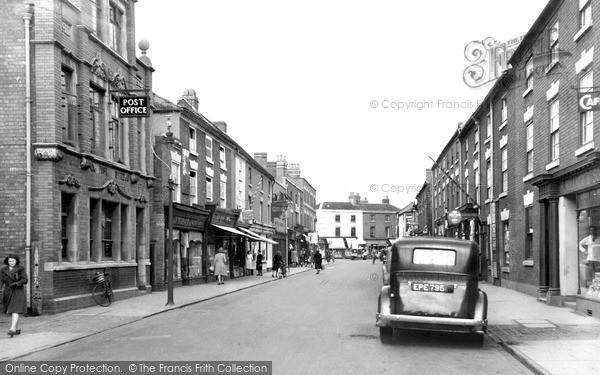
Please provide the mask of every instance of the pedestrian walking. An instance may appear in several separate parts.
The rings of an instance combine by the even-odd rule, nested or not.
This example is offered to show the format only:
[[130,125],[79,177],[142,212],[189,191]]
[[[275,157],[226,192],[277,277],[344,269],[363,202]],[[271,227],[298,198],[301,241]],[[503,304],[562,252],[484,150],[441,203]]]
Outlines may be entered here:
[[273,257],[272,276],[273,278],[278,277],[279,272],[279,268],[281,264],[283,261],[283,259],[280,251],[278,250],[274,256]]
[[246,256],[246,274],[249,275],[253,275],[253,264],[252,266],[253,260],[253,256],[251,251],[249,249]]
[[258,250],[258,253],[256,259],[256,264],[257,276],[263,276],[262,270],[263,256],[261,253],[261,250]]
[[322,256],[319,250],[318,248],[314,256],[314,266],[317,271],[317,274],[319,274],[322,268]]
[[299,260],[298,257],[298,253],[291,244],[289,246],[291,254],[291,264],[293,264],[296,268],[298,265]]
[[227,274],[227,261],[226,256],[222,247],[220,247],[217,254],[215,255],[214,262],[214,273],[217,277],[218,281],[218,285],[224,284],[224,278]]
[[12,314],[11,327],[7,334],[12,338],[14,335],[18,335],[22,332],[19,326],[19,316],[25,312],[26,304],[24,286],[28,281],[27,274],[25,268],[20,265],[20,260],[18,256],[14,254],[9,254],[4,260],[5,266],[0,267],[0,284],[3,288],[2,299],[5,314]]

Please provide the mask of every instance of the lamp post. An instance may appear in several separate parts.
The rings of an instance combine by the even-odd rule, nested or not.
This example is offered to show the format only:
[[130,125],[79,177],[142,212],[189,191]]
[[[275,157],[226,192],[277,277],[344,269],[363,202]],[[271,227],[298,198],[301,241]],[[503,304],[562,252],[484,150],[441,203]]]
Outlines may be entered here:
[[288,275],[289,273],[289,265],[288,256],[289,242],[288,223],[288,207],[286,207],[285,216],[285,225],[286,239],[285,252],[286,266],[288,270]]
[[[174,305],[173,288],[173,277],[174,279],[173,270],[173,195],[175,182],[174,175],[170,173],[168,180],[169,199],[168,200],[168,216],[169,234],[167,244],[167,301],[166,305],[170,306]],[[171,131],[171,123],[170,118],[167,121],[166,144],[173,145],[173,134]],[[171,171],[170,166],[168,171]]]

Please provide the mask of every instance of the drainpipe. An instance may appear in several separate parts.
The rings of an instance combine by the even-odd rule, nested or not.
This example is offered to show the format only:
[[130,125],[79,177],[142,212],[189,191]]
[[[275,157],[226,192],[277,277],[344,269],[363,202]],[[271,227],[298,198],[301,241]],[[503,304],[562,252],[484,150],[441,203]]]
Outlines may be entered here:
[[[25,258],[27,270],[31,271],[31,209],[31,195],[32,159],[31,155],[32,151],[31,140],[31,76],[30,53],[30,34],[31,22],[34,12],[34,4],[30,3],[26,5],[26,10],[23,14],[25,37],[24,47],[25,49],[25,83],[26,93],[25,97],[26,133],[26,221]],[[30,282],[26,292],[27,307],[31,309],[31,288],[32,282]]]

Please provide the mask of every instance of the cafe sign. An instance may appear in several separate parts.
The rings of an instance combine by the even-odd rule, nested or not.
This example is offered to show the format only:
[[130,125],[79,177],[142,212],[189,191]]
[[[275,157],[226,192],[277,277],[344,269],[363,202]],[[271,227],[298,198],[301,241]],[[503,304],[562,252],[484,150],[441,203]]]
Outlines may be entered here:
[[600,92],[589,92],[587,93],[579,94],[579,111],[581,112],[596,111],[600,110]]

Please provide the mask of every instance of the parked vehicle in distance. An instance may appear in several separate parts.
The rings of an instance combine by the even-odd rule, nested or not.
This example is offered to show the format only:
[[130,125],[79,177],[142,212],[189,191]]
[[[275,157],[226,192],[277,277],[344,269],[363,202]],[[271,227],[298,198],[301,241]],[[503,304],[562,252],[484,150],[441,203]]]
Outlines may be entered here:
[[392,341],[395,330],[401,329],[468,333],[473,334],[478,343],[482,344],[487,327],[487,295],[479,289],[478,278],[479,278],[478,245],[471,241],[437,237],[417,237],[397,240],[389,249],[383,276],[384,284],[381,289],[376,316],[376,324],[380,329],[380,338],[382,343],[388,343]]

